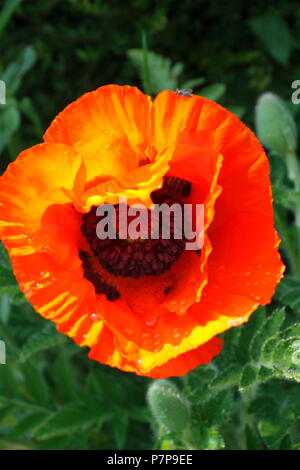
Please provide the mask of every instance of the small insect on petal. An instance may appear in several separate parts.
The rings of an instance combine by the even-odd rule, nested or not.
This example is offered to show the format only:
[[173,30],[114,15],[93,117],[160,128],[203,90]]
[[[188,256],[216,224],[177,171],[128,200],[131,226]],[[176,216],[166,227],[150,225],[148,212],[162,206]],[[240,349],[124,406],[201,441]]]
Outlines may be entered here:
[[192,97],[193,89],[189,88],[185,88],[187,89],[176,89],[176,94],[178,94],[182,96],[188,97]]

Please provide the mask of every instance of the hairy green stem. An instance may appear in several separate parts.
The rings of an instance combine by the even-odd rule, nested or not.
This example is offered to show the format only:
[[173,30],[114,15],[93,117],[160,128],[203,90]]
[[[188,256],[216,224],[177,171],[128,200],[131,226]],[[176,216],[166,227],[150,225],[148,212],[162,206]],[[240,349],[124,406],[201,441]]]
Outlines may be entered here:
[[[287,168],[289,177],[294,184],[294,187],[296,192],[300,192],[300,166],[298,158],[295,152],[290,152],[286,154]],[[295,219],[296,225],[300,230],[300,197],[297,197],[295,205]]]
[[300,279],[300,265],[298,261],[297,251],[295,248],[291,239],[287,224],[285,220],[280,213],[280,211],[276,209],[275,205],[275,222],[281,236],[284,241],[284,245],[283,247],[286,255],[290,263],[290,265],[293,275]]

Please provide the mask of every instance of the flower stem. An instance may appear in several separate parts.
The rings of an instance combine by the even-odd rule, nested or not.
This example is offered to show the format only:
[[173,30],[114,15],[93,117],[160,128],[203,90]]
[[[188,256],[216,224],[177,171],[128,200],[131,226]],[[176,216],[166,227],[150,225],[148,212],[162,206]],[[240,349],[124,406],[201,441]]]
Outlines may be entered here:
[[[295,152],[290,152],[286,154],[286,156],[287,168],[289,177],[294,184],[294,188],[297,193],[300,192],[300,166],[298,158]],[[295,210],[295,216],[296,226],[300,228],[300,197],[296,199]]]
[[288,175],[290,179],[293,183],[296,194],[294,205],[295,225],[297,234],[297,245],[296,249],[297,257],[297,269],[296,269],[298,277],[300,278],[300,164],[297,156],[295,152],[291,151],[286,154],[286,160]]
[[300,279],[300,265],[298,261],[297,251],[296,250],[291,239],[288,227],[286,222],[279,209],[275,207],[275,222],[281,236],[284,241],[284,250],[287,257],[290,263],[291,269],[294,275]]
[[147,95],[151,95],[150,76],[149,70],[148,55],[147,37],[145,32],[143,32],[142,36],[142,40],[143,60],[143,86],[144,90]]

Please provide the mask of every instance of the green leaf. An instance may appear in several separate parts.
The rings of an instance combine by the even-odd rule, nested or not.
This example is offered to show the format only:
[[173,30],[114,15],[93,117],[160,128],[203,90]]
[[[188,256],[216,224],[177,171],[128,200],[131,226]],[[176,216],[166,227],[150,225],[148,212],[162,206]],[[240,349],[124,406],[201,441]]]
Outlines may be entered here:
[[[273,368],[274,365],[273,360],[273,356],[274,350],[277,344],[280,339],[281,338],[275,336],[270,338],[266,341],[262,347],[261,351],[260,360],[262,364],[264,364],[265,367],[274,369]],[[275,375],[274,370],[272,370],[273,375]]]
[[298,336],[300,340],[300,323],[295,323],[287,328],[282,332],[284,336],[284,337],[288,338],[289,337],[296,337]]
[[7,296],[9,297],[10,301],[16,304],[26,303],[26,299],[20,290],[19,286],[2,286],[4,287],[0,287],[0,297],[8,295]]
[[254,314],[253,314],[248,322],[242,326],[241,331],[239,343],[237,347],[238,357],[240,361],[244,363],[250,360],[250,356],[249,347],[253,337],[260,328],[264,325],[265,321],[265,308],[260,306]]
[[111,414],[107,410],[107,406],[103,403],[103,408],[100,408],[98,403],[96,407],[92,402],[89,406],[78,401],[66,406],[60,411],[56,413],[48,419],[48,421],[38,429],[35,435],[36,438],[42,440],[58,436],[67,435],[76,431],[83,432],[88,427],[96,424],[100,425],[110,418]]
[[11,314],[12,308],[12,304],[10,300],[10,296],[8,295],[4,295],[0,297],[0,334],[3,334],[2,327],[4,324],[6,328]]
[[15,105],[1,105],[0,108],[0,154],[4,148],[7,144],[9,140],[12,136],[18,129],[20,125],[20,115],[19,111]]
[[127,415],[118,412],[114,417],[112,420],[113,429],[114,437],[116,444],[116,446],[118,450],[122,450],[124,448],[126,441],[127,437],[129,420]]
[[200,450],[219,450],[224,448],[224,441],[222,436],[218,428],[216,427],[211,427],[203,426],[196,437],[198,444],[199,447],[196,447]]
[[20,392],[20,386],[18,381],[17,378],[16,370],[14,366],[7,364],[5,365],[0,365],[0,395],[2,395],[9,398],[12,397],[17,397]]
[[261,450],[262,448],[262,443],[260,438],[256,430],[251,428],[248,424],[246,427],[246,436],[247,446],[247,450]]
[[275,202],[285,208],[290,210],[294,210],[295,206],[295,205],[300,199],[300,191],[294,191],[281,183],[283,182],[278,182],[272,185],[272,191]]
[[280,64],[285,65],[287,64],[293,45],[293,41],[286,23],[280,16],[273,14],[268,14],[252,19],[250,22],[251,28],[256,35],[262,42],[268,51]]
[[257,102],[255,113],[256,128],[258,136],[263,145],[282,156],[284,156],[295,151],[297,144],[297,129],[293,117],[283,101],[275,94],[268,92],[260,96]]
[[278,450],[292,450],[293,445],[292,440],[290,435],[285,435],[287,436],[284,436],[280,443],[278,447]]
[[19,292],[19,288],[16,286],[2,286],[4,287],[0,287],[0,297],[5,295],[7,294],[11,294],[13,295]]
[[[269,155],[269,159],[271,167],[271,177],[272,185],[275,185],[275,192],[276,190],[276,185],[281,187],[281,192],[283,193],[287,186],[288,178],[288,174],[285,162],[280,155],[274,153],[270,153]],[[277,196],[275,194],[274,198]],[[277,202],[277,200],[274,201]]]
[[35,449],[35,446],[31,443],[25,442],[21,440],[19,441],[10,439],[0,438],[0,449],[3,450],[31,450]]
[[48,418],[47,414],[39,412],[35,413],[31,413],[24,418],[19,421],[18,423],[9,434],[9,438],[21,438],[25,435],[35,433],[37,430]]
[[[261,353],[260,361],[265,367],[265,374],[268,381],[271,375],[269,371],[271,368],[273,377],[280,377],[299,382],[300,380],[300,346],[299,331],[294,328],[288,328],[279,334],[272,337],[264,344]],[[295,332],[297,334],[293,336]]]
[[32,68],[36,61],[36,55],[35,51],[32,46],[26,46],[20,54],[15,62],[12,62],[5,70],[2,78],[5,83],[10,94],[14,94],[20,86],[23,76]]
[[75,378],[74,369],[73,363],[70,358],[66,354],[62,347],[57,355],[54,366],[53,370],[54,380],[56,384],[56,389],[61,400],[64,403],[71,400],[73,401],[76,397],[78,389],[78,384]]
[[6,0],[5,4],[0,13],[0,36],[3,32],[5,27],[8,23],[11,17],[19,5],[21,4],[22,0]]
[[7,416],[13,413],[15,409],[16,408],[12,405],[3,405],[3,403],[1,403],[0,410],[0,425],[2,425]]
[[23,346],[20,355],[20,361],[25,362],[34,355],[49,348],[56,346],[63,343],[67,341],[67,338],[56,331],[54,326],[47,324],[42,330],[38,331],[31,336],[26,342]]
[[202,77],[200,78],[192,79],[185,81],[184,82],[180,84],[180,88],[183,89],[193,89],[193,90],[204,83],[205,81],[206,80]]
[[4,267],[0,264],[0,271],[1,285],[0,289],[3,288],[2,296],[3,295],[6,293],[5,290],[6,287],[11,287],[18,288],[18,285],[14,275],[10,268],[8,269]]
[[275,367],[277,368],[279,373],[289,380],[293,380],[300,383],[300,342],[299,335],[295,337],[283,338],[276,345],[273,354],[273,359]]
[[222,390],[229,387],[236,385],[239,381],[241,372],[241,367],[240,369],[239,364],[230,364],[225,368],[219,372],[219,373],[211,383],[211,388],[210,392],[213,392],[217,393]]
[[[231,390],[226,390],[221,392],[209,400],[202,404],[201,408],[201,414],[210,425],[220,425],[226,423],[228,420],[234,404]],[[201,396],[199,401],[201,405]]]
[[133,407],[128,410],[128,414],[129,418],[133,420],[142,422],[147,423],[151,422],[152,415],[148,407],[142,407],[136,408],[138,407]]
[[274,370],[271,369],[264,366],[261,366],[258,373],[258,379],[260,382],[264,382],[274,377]]
[[58,436],[60,437],[56,437],[44,440],[38,445],[38,450],[58,450],[62,449],[65,450],[70,448],[70,436]]
[[240,381],[239,388],[242,390],[247,388],[255,383],[257,378],[258,372],[258,368],[251,364],[246,364],[244,368],[243,369]]
[[[149,72],[149,80],[152,93],[158,93],[166,89],[175,91],[178,86],[178,78],[182,72],[183,68],[183,64],[179,64],[172,65],[171,60],[153,52],[149,51],[147,53],[147,57]],[[143,79],[143,65],[144,51],[140,49],[132,49],[127,52],[129,58],[139,71],[141,75]]]
[[39,114],[35,108],[33,104],[31,99],[28,97],[24,97],[20,103],[20,107],[22,111],[31,121],[32,122],[34,131],[38,138],[42,137],[43,131],[43,125]]
[[228,106],[227,109],[237,116],[240,119],[242,119],[246,111],[246,108],[242,106]]
[[273,311],[270,317],[267,318],[265,322],[261,327],[261,328],[257,330],[251,341],[249,348],[251,357],[252,357],[253,361],[258,361],[260,356],[261,351],[265,342],[271,337],[275,335],[279,330],[285,318],[285,312],[284,308],[280,308]]
[[11,262],[6,249],[1,241],[0,242],[0,267],[9,270],[11,270]]
[[276,416],[275,412],[273,417],[268,419],[269,418],[261,419],[258,423],[258,429],[262,437],[270,449],[277,449],[278,445],[287,432],[294,421],[294,417],[287,415],[279,415],[280,422]]
[[43,374],[42,371],[32,365],[33,364],[25,363],[22,368],[24,374],[26,386],[28,391],[34,400],[39,404],[46,406],[48,406],[51,401],[50,398],[48,386]]
[[201,96],[205,96],[204,97],[213,101],[217,101],[225,94],[226,90],[226,85],[222,83],[216,83],[203,88],[202,88],[198,94]]
[[118,405],[128,409],[128,401],[134,402],[136,406],[143,390],[146,385],[144,381],[140,383],[139,390],[135,387],[129,377],[124,375],[120,376],[115,374],[111,371],[104,372],[102,369],[98,368],[92,372],[93,379],[89,378],[89,386],[92,393],[111,404],[118,403]]
[[282,280],[278,287],[276,291],[275,298],[283,304],[287,305],[297,312],[300,312],[300,281],[290,276],[286,275]]
[[239,353],[237,356],[237,352],[241,334],[243,330],[242,326],[241,328],[234,328],[230,329],[223,333],[222,339],[223,338],[222,357],[226,358],[226,361],[235,362],[240,359],[239,358]]

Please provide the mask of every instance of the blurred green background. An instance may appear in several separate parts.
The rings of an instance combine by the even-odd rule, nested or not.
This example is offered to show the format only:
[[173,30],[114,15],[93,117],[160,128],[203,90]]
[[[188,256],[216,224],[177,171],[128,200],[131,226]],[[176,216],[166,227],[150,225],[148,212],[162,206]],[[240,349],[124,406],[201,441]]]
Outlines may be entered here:
[[288,99],[291,93],[290,84],[293,79],[299,78],[300,72],[299,60],[300,10],[298,1],[257,1],[247,4],[237,0],[226,2],[215,0],[210,2],[187,0],[178,1],[164,0],[157,2],[146,0],[117,1],[89,0],[46,0],[42,2],[34,2],[11,0],[9,4],[12,16],[3,18],[0,24],[1,41],[0,46],[0,74],[8,83],[8,99],[15,98],[22,109],[21,126],[11,145],[12,158],[20,148],[25,148],[41,139],[41,135],[58,111],[83,93],[108,83],[141,85],[138,72],[128,55],[130,50],[141,47],[143,32],[147,35],[149,49],[171,60],[173,64],[181,63],[183,67],[179,84],[194,78],[203,78],[203,86],[219,83],[225,84],[226,89],[220,100],[225,106],[237,106],[245,109],[245,117],[250,123],[253,117],[253,106],[259,94],[269,88]]
[[[0,4],[0,77],[7,85],[7,105],[0,105],[0,172],[24,149],[41,141],[43,133],[57,113],[66,105],[85,92],[110,83],[146,86],[154,96],[161,89],[191,88],[229,108],[254,130],[254,109],[258,96],[268,89],[282,96],[296,120],[300,107],[291,103],[291,82],[300,78],[300,10],[298,1],[254,1],[250,3],[238,1],[205,0],[132,0],[128,2],[112,0],[45,0],[41,2],[2,0]],[[181,436],[153,418],[145,397],[150,380],[113,370],[87,359],[87,350],[79,348],[35,314],[18,290],[5,251],[0,249],[0,336],[7,344],[7,365],[0,365],[0,449],[158,449],[162,448],[233,449],[299,448],[300,438],[299,418],[300,412],[299,369],[291,367],[289,344],[300,336],[299,313],[300,281],[291,276],[267,311],[261,309],[247,325],[226,333],[226,346],[218,359],[208,366],[203,366],[182,378],[173,380],[189,402],[193,437]],[[278,212],[289,222],[292,218],[287,200],[283,198],[285,168],[280,159],[273,155],[272,174],[278,197]],[[150,73],[148,82],[142,65],[147,41]],[[287,306],[285,315],[282,304]]]

